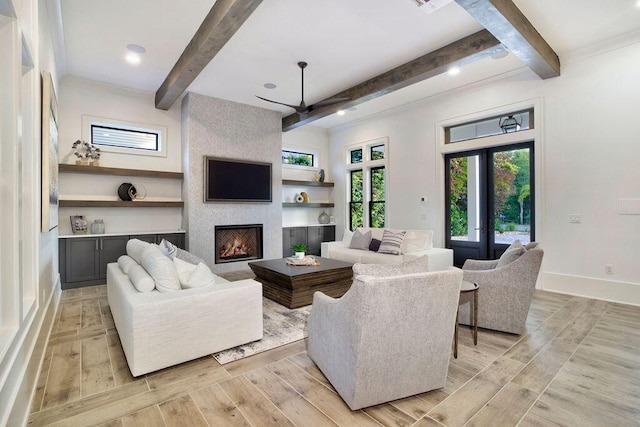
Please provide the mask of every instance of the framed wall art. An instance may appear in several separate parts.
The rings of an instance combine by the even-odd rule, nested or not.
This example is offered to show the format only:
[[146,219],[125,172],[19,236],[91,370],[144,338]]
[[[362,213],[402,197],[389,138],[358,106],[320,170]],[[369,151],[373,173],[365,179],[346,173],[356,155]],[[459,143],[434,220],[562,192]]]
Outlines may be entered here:
[[48,232],[58,226],[58,108],[57,101],[50,72],[42,71],[42,192],[42,232]]

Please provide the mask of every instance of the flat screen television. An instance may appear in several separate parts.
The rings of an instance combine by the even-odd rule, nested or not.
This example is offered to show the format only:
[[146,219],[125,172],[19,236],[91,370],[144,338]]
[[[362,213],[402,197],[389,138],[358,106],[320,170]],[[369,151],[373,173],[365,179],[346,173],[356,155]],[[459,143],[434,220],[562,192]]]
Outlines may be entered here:
[[272,163],[237,160],[204,156],[204,202],[272,202]]

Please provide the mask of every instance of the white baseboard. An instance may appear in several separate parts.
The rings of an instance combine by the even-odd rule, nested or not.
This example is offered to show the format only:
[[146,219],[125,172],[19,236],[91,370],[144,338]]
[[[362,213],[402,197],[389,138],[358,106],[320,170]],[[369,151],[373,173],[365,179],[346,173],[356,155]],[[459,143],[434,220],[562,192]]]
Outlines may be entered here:
[[628,282],[624,282],[569,275],[546,272],[541,272],[540,289],[548,291],[609,301],[640,306],[640,284]]

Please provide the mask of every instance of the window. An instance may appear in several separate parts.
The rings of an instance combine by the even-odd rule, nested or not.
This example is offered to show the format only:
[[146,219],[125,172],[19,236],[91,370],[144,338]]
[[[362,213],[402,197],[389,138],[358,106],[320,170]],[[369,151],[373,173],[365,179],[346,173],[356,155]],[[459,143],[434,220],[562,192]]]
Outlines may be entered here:
[[350,212],[349,216],[350,220],[350,229],[354,230],[359,227],[363,226],[364,207],[363,202],[363,172],[360,168],[359,170],[352,170],[350,173],[350,197],[349,208]]
[[312,167],[315,165],[316,161],[315,155],[313,153],[294,151],[286,150],[282,150],[282,164],[295,165]]
[[105,147],[114,147],[136,149],[142,150],[159,151],[160,147],[160,136],[158,132],[138,130],[120,129],[120,128],[91,124],[91,144],[99,146],[102,150]]
[[498,116],[494,116],[452,126],[445,127],[445,144],[458,142],[485,137],[526,130],[534,128],[534,124],[533,109],[512,112]]
[[369,222],[371,227],[380,228],[385,227],[385,167],[383,166],[371,168],[370,173],[370,199]]
[[354,145],[347,150],[348,187],[347,191],[349,211],[349,227],[352,231],[359,227],[370,227],[383,228],[387,222],[386,215],[386,187],[387,183],[386,168],[386,152],[388,143],[387,138]]
[[128,122],[112,119],[83,115],[82,118],[84,139],[99,147],[101,151],[106,152],[153,156],[166,156],[167,135],[167,131],[166,127]]

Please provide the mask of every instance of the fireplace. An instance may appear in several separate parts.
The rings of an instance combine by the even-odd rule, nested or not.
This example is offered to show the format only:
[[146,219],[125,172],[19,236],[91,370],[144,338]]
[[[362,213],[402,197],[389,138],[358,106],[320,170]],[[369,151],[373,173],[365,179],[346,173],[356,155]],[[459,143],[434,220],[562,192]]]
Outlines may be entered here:
[[262,224],[254,224],[250,225],[237,225],[215,226],[215,264],[261,259],[263,256],[263,228]]

